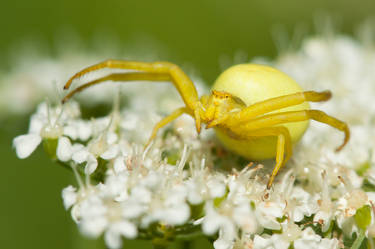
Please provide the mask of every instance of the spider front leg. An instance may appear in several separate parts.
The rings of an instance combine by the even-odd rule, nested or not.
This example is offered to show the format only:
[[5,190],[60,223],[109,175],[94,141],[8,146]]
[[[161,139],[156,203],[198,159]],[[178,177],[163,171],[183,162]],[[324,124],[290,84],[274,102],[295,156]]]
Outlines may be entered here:
[[62,103],[64,103],[68,101],[72,96],[84,90],[85,89],[90,87],[107,81],[118,82],[125,83],[123,82],[136,81],[151,81],[155,82],[162,81],[169,81],[171,80],[169,75],[167,74],[155,73],[150,73],[137,72],[133,73],[114,73],[88,82],[81,85],[72,91],[68,94],[62,99]]
[[148,146],[155,137],[159,129],[163,127],[174,120],[180,116],[185,113],[188,113],[189,115],[189,111],[187,108],[183,107],[177,109],[168,116],[164,118],[155,125],[153,129],[152,133],[148,141],[145,146],[146,147]]
[[276,147],[276,163],[267,184],[267,189],[270,189],[275,178],[279,171],[285,164],[290,158],[292,154],[292,143],[290,134],[287,128],[280,126],[276,127],[261,128],[256,130],[249,130],[244,127],[237,127],[235,134],[241,139],[252,139],[256,138],[272,136],[277,138]]
[[94,71],[105,68],[117,69],[132,70],[143,72],[144,74],[135,75],[134,72],[132,76],[125,76],[133,73],[115,74],[108,78],[87,83],[73,91],[62,100],[66,101],[76,93],[86,88],[104,81],[106,80],[125,81],[134,80],[132,79],[140,80],[159,81],[168,78],[174,85],[180,94],[186,106],[193,114],[195,118],[197,131],[199,134],[201,127],[201,122],[200,118],[201,112],[201,104],[198,98],[197,91],[193,83],[190,79],[177,65],[167,62],[152,62],[154,63],[132,61],[116,60],[108,60],[86,68],[77,73],[68,80],[63,89],[68,89],[75,78],[79,78],[88,73]]

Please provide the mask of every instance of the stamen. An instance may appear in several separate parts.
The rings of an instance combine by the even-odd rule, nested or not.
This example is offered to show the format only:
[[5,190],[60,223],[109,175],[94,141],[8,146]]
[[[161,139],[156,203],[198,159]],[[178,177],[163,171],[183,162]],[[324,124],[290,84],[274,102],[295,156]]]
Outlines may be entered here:
[[142,161],[144,161],[148,152],[152,146],[154,142],[155,141],[151,141],[144,150],[144,152],[142,154]]
[[80,188],[83,189],[84,187],[84,185],[80,176],[76,168],[77,165],[75,163],[71,163],[70,165],[74,174],[75,177]]
[[200,168],[202,170],[204,170],[205,166],[205,162],[206,160],[204,156],[201,161]]
[[183,150],[180,162],[179,162],[177,167],[178,169],[178,171],[182,171],[186,162],[188,154],[187,151],[187,146],[185,143]]

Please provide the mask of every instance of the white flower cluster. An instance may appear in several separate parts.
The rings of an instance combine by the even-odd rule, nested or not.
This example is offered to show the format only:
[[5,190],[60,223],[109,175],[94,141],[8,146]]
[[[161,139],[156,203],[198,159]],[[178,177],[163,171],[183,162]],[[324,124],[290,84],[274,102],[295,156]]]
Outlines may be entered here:
[[[375,162],[372,156],[375,152],[375,105],[371,105],[375,91],[375,51],[347,37],[307,39],[299,51],[281,56],[271,64],[290,74],[307,89],[325,90],[330,88],[335,98],[318,108],[348,122],[352,132],[352,140],[342,152],[335,154],[334,149],[341,141],[341,134],[314,122],[300,144],[295,148],[293,157],[276,180],[271,191],[266,190],[269,169],[261,165],[256,165],[236,163],[237,157],[224,152],[210,132],[205,131],[198,137],[195,131],[194,121],[188,116],[180,118],[161,132],[149,147],[142,148],[161,112],[167,113],[182,104],[172,86],[147,86],[136,83],[127,96],[130,104],[119,111],[117,102],[109,116],[87,120],[81,118],[79,105],[72,101],[63,106],[50,107],[45,103],[41,104],[31,119],[29,133],[13,139],[17,154],[21,158],[28,157],[42,141],[49,150],[49,154],[61,164],[71,168],[77,177],[77,187],[69,186],[64,189],[62,195],[66,209],[70,209],[74,220],[85,235],[97,237],[103,234],[108,248],[122,248],[122,238],[152,239],[155,243],[166,243],[171,240],[201,232],[214,240],[215,249],[246,248],[260,249],[285,248],[344,248],[344,238],[352,238],[352,234],[366,233],[367,238],[375,237],[375,221],[373,211],[363,219],[356,214],[364,207],[372,207],[375,200]],[[223,170],[234,165],[240,169]],[[131,85],[126,85],[127,92]]]

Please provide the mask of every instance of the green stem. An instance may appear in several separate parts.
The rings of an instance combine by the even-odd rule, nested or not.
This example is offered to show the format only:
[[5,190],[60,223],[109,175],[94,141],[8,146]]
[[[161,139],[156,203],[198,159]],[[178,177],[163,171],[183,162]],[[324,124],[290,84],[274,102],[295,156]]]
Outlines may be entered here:
[[186,241],[190,241],[196,239],[196,238],[201,236],[204,234],[200,231],[196,231],[198,232],[193,232],[185,234],[180,234],[176,235],[176,239],[179,240]]
[[360,228],[360,232],[358,236],[354,242],[351,248],[352,249],[359,249],[365,237],[365,230],[361,229]]
[[165,239],[160,238],[156,238],[152,240],[152,244],[154,249],[164,249],[168,248],[169,244]]

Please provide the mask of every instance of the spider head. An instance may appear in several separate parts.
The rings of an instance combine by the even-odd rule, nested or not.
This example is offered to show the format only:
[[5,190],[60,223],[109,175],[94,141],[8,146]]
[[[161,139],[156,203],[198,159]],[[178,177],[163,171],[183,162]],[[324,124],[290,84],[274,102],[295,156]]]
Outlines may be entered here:
[[229,113],[241,110],[246,105],[242,100],[235,96],[227,92],[221,91],[213,90],[210,96],[203,96],[201,100],[202,104],[205,109],[203,120],[207,124],[206,128],[209,128],[219,124],[225,120]]

